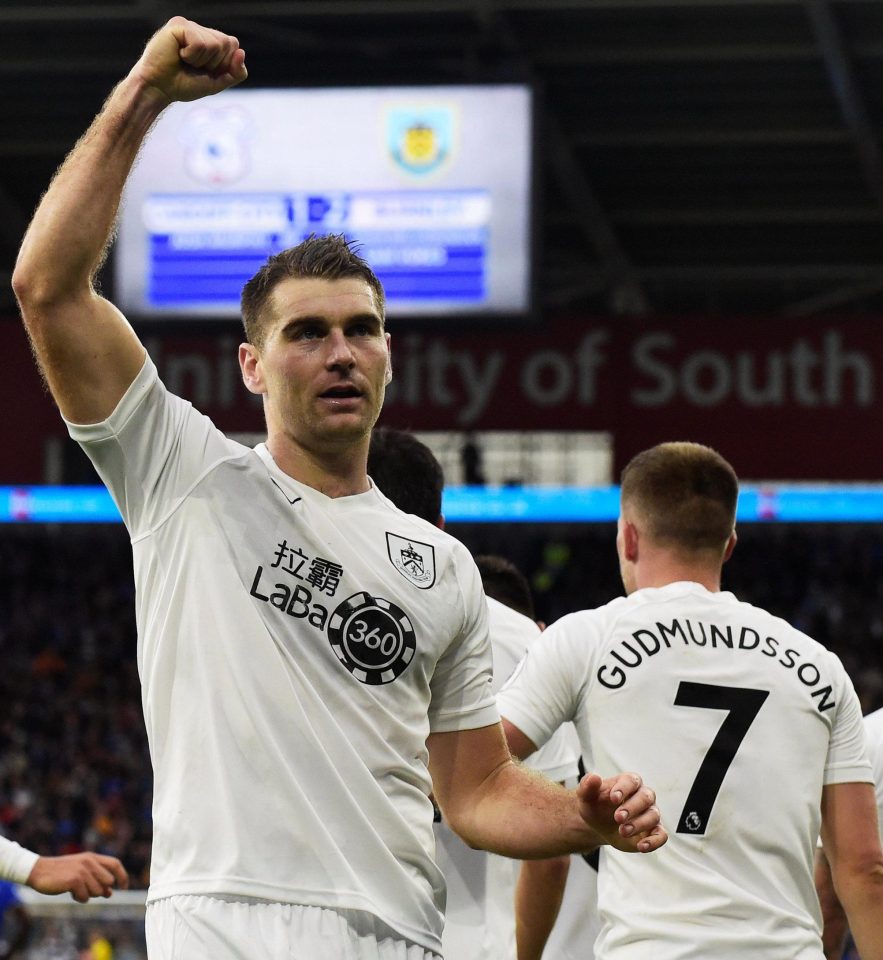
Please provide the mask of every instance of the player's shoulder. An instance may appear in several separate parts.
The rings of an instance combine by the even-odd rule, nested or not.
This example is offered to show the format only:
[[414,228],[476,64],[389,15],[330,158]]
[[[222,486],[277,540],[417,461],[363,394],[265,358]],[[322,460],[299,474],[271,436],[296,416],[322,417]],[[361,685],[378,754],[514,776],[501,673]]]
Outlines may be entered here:
[[614,599],[598,607],[584,609],[565,614],[548,627],[546,632],[552,631],[552,636],[559,635],[583,639],[605,632],[635,605],[631,597],[622,596]]
[[740,598],[728,590],[710,590],[701,584],[690,581],[680,581],[656,588],[649,588],[638,591],[628,598],[638,604],[653,604],[662,609],[669,607],[677,611],[679,615],[701,619],[720,617],[728,622],[735,622],[794,645],[811,648],[817,653],[830,653],[823,645],[783,617]]
[[492,597],[486,597],[492,641],[495,637],[505,636],[513,638],[520,647],[522,652],[541,634],[541,630],[535,621]]
[[461,542],[434,524],[414,514],[406,513],[399,508],[375,486],[372,486],[378,521],[387,528],[390,535],[406,540],[415,540],[432,547],[438,558],[467,558],[472,562],[471,554]]
[[167,405],[168,409],[176,411],[173,419],[182,424],[182,429],[187,437],[187,444],[193,450],[202,449],[207,459],[249,459],[255,452],[255,448],[225,434],[209,416],[194,406],[191,401],[171,391],[161,378],[158,369],[148,353],[139,373],[117,408],[122,416],[127,416],[126,405],[133,409],[149,397],[152,404],[158,406]]
[[768,633],[780,640],[787,639],[788,643],[810,649],[813,653],[834,658],[836,656],[820,642],[783,617],[747,601],[736,598],[732,593],[721,592],[720,596],[725,597],[739,613],[740,617],[746,621],[749,626],[753,625],[752,621],[759,626],[764,626]]

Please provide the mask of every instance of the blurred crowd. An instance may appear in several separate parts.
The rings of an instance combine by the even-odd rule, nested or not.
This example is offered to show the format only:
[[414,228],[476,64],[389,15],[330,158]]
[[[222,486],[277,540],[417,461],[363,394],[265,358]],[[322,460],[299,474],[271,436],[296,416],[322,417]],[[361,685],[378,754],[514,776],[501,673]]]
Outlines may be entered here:
[[[43,854],[59,854],[88,849],[116,855],[127,865],[134,888],[148,885],[151,825],[151,771],[141,712],[137,665],[130,547],[123,527],[5,527],[0,536],[0,832]],[[873,525],[744,525],[734,558],[725,566],[725,588],[784,617],[840,655],[858,688],[865,712],[883,705],[883,535]],[[602,604],[621,593],[615,549],[615,524],[577,526],[463,525],[448,528],[475,553],[500,553],[515,562],[531,579],[539,617],[548,623],[573,610]]]
[[142,716],[137,666],[130,545],[121,527],[66,529],[19,527],[4,529],[0,539],[0,657],[0,829],[7,836],[42,854],[62,854],[87,849],[120,856],[129,871],[133,888],[147,886],[151,835],[151,772]]

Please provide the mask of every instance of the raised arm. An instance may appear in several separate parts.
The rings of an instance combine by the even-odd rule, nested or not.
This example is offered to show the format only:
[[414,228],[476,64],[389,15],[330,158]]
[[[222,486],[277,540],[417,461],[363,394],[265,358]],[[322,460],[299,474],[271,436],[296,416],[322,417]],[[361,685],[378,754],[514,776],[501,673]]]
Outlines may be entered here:
[[576,791],[570,791],[513,762],[500,723],[479,729],[431,734],[427,741],[434,795],[447,822],[468,845],[518,859],[547,858],[566,853],[588,851],[606,843],[629,852],[653,852],[668,839],[655,804],[655,795],[635,774],[624,774],[604,780],[592,773],[583,778]]
[[883,960],[883,862],[873,786],[869,783],[842,783],[824,786],[822,801],[822,841],[825,854],[830,865],[834,888],[846,914],[852,934],[862,960]]
[[107,418],[143,365],[145,350],[121,313],[95,290],[94,279],[107,251],[123,188],[143,140],[163,109],[172,102],[194,100],[219,92],[244,80],[247,74],[238,39],[175,16],[150,39],[140,59],[110,95],[96,119],[65,160],[40,203],[25,236],[13,276],[13,285],[37,360],[62,414],[72,422],[91,423]]

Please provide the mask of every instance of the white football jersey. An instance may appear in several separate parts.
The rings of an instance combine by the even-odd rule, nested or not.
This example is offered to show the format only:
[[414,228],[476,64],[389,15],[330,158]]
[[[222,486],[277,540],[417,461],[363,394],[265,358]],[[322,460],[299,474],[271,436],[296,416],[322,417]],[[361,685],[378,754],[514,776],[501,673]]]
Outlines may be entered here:
[[155,776],[150,901],[174,894],[217,894],[368,911],[415,943],[440,951],[445,882],[435,863],[426,739],[429,733],[482,727],[499,720],[491,688],[491,658],[480,576],[467,550],[452,537],[394,507],[378,490],[334,500],[282,473],[263,444],[254,450],[227,439],[187,402],[166,392],[149,360],[112,415],[102,424],[68,427],[92,459],[118,505],[132,538],[137,595],[138,655],[144,713]]
[[749,957],[786,957],[790,960],[822,960],[819,908],[812,877],[813,853],[821,819],[820,802],[823,784],[871,780],[858,698],[839,658],[785,622],[724,592],[712,593],[696,583],[673,583],[658,589],[645,589],[595,610],[570,614],[548,628],[528,653],[521,670],[498,696],[501,713],[539,745],[564,721],[575,722],[587,767],[606,775],[635,769],[654,790],[671,839],[653,855],[634,855],[602,847],[599,877],[599,910],[603,925],[594,949],[598,960],[734,960]]
[[864,717],[865,728],[868,740],[868,748],[872,769],[876,795],[881,836],[883,838],[883,707]]
[[[470,848],[443,822],[436,826],[438,862],[446,878],[448,893],[443,940],[443,956],[453,960],[515,960],[514,894],[521,862]],[[493,689],[497,691],[510,676],[530,645],[540,636],[541,631],[534,621],[492,598],[487,598],[494,669]],[[560,782],[574,776],[578,761],[578,743],[572,725],[566,725],[555,734],[543,748],[532,755],[525,764]]]

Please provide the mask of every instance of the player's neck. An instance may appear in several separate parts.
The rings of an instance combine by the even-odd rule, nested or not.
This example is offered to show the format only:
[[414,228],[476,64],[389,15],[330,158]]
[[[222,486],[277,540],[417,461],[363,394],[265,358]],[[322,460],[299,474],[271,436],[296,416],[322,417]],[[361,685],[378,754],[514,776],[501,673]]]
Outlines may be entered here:
[[280,434],[268,437],[267,447],[278,467],[285,473],[297,481],[313,488],[331,498],[350,496],[366,492],[371,487],[367,475],[367,448],[363,451],[351,444],[339,449],[321,450],[309,450]]
[[720,592],[721,576],[720,567],[714,568],[705,564],[691,563],[665,556],[646,558],[635,567],[635,581],[636,589],[657,588],[676,582],[691,582],[699,584],[711,592]]

